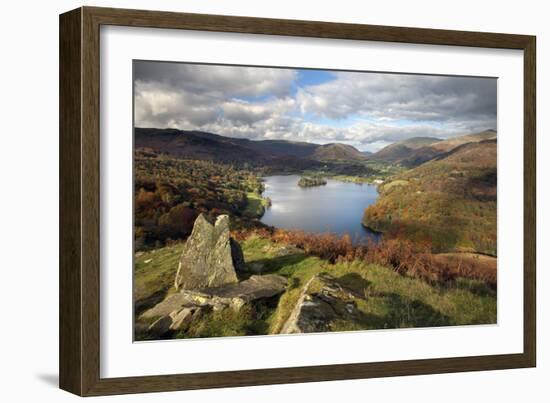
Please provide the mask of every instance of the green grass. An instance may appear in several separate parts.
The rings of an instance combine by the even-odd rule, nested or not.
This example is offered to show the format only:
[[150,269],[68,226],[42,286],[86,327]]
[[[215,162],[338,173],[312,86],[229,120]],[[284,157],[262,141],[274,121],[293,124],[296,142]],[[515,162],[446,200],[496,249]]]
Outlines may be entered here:
[[264,334],[266,333],[266,323],[262,316],[258,314],[258,309],[250,305],[246,305],[237,312],[231,309],[226,309],[219,311],[205,313],[194,319],[187,331],[180,331],[174,336],[177,338],[196,338],[217,337],[238,336]]
[[246,196],[247,198],[247,204],[245,208],[244,213],[246,216],[259,218],[263,216],[265,210],[269,205],[268,199],[262,197],[261,194],[254,192],[247,192]]
[[183,242],[175,245],[144,252],[138,252],[135,257],[134,278],[134,299],[136,303],[136,313],[138,314],[159,302],[172,292],[174,292],[174,278],[178,263],[183,247]]
[[383,180],[391,176],[404,171],[404,168],[397,165],[387,163],[380,161],[375,161],[369,160],[367,161],[357,162],[353,165],[341,163],[331,167],[325,167],[317,169],[307,169],[301,172],[302,175],[309,176],[323,176],[327,178],[345,182],[349,182],[361,184],[366,183],[371,183],[377,179]]
[[356,184],[372,183],[375,178],[376,180],[376,177],[367,177],[348,175],[335,175],[331,177],[328,178],[335,180],[345,182],[358,183]]
[[264,239],[252,237],[242,243],[246,261],[250,264],[261,262],[266,266],[266,272],[279,274],[289,278],[289,287],[280,300],[277,308],[267,320],[269,324],[269,333],[278,333],[288,318],[299,297],[302,286],[315,274],[326,272],[352,288],[358,286],[363,287],[360,291],[366,295],[366,302],[358,306],[365,319],[363,323],[341,323],[339,330],[394,328],[496,323],[496,296],[493,291],[470,280],[460,279],[458,283],[445,286],[433,286],[419,279],[402,276],[391,269],[376,265],[369,265],[362,262],[330,264],[324,260],[299,254],[277,257],[277,246]]
[[[319,258],[308,256],[296,248],[289,251],[287,246],[273,243],[269,240],[253,236],[241,242],[246,264],[260,266],[262,274],[275,273],[288,278],[288,288],[281,297],[246,306],[236,313],[230,309],[216,312],[206,312],[194,320],[189,331],[178,333],[175,337],[184,338],[234,336],[279,333],[288,318],[298,299],[302,288],[312,276],[321,273],[329,273],[342,284],[365,296],[366,300],[358,299],[358,308],[361,313],[360,319],[353,322],[339,321],[333,325],[334,331],[441,326],[496,323],[496,293],[482,282],[462,279],[446,285],[431,285],[419,279],[401,275],[389,268],[360,262],[331,264]],[[136,263],[134,284],[140,312],[157,303],[174,290],[173,281],[183,243],[139,254],[136,258]]]

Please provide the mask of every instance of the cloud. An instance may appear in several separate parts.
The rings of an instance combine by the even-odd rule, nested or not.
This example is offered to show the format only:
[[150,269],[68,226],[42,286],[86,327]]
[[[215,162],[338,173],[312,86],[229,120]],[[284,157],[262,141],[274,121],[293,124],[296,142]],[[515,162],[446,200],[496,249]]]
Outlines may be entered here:
[[295,101],[289,97],[281,99],[271,99],[265,102],[250,102],[235,100],[225,102],[220,106],[223,112],[223,116],[228,120],[236,124],[251,124],[262,120],[266,120],[273,117],[279,117],[286,113],[291,112],[295,106]]
[[342,119],[354,114],[389,120],[440,121],[469,118],[487,118],[496,116],[496,80],[483,78],[406,75],[371,73],[355,73],[339,72],[336,80],[310,87],[300,88],[297,94],[297,99],[303,112],[331,119]]
[[239,67],[156,62],[134,62],[135,125],[139,127],[172,127],[187,130],[202,130],[229,136],[257,139],[283,139],[320,143],[341,142],[355,146],[362,150],[375,150],[392,142],[418,136],[430,136],[444,138],[492,128],[496,129],[497,79],[371,73],[337,72],[328,76],[325,81],[314,85],[301,84],[300,77],[305,73],[290,69]]
[[177,89],[196,94],[204,94],[214,98],[226,98],[230,93],[232,97],[250,97],[259,96],[270,93],[276,96],[282,96],[289,93],[292,84],[297,76],[296,71],[291,69],[265,68],[259,68],[235,66],[205,65],[178,63],[140,61],[134,63],[134,78],[135,82],[154,83],[160,89],[164,88]]

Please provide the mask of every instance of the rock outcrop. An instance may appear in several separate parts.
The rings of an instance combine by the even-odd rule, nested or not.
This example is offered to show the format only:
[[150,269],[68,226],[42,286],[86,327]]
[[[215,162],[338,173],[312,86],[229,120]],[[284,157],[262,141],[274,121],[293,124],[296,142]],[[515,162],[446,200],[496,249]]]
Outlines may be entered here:
[[302,289],[300,296],[296,304],[289,317],[283,326],[280,333],[286,334],[293,333],[301,333],[324,332],[334,330],[333,328],[335,321],[341,321],[354,323],[360,319],[362,314],[357,308],[357,302],[361,299],[367,298],[351,288],[345,286],[333,277],[327,274],[320,274],[311,278]]
[[280,294],[285,290],[287,282],[286,278],[278,275],[271,274],[269,275],[253,275],[248,279],[237,284],[231,284],[219,287],[200,290],[182,290],[180,298],[198,306],[209,306],[216,310],[224,309],[229,307],[235,310],[239,310],[244,304],[265,298],[269,298]]
[[163,301],[152,308],[146,311],[141,315],[140,319],[144,319],[168,316],[184,309],[196,309],[200,307],[210,308],[214,310],[220,310],[230,307],[236,310],[240,309],[243,305],[263,298],[269,298],[280,294],[285,290],[287,282],[286,278],[272,274],[260,276],[253,275],[248,279],[236,284],[230,284],[218,287],[193,290],[189,290],[183,289],[179,292],[169,296]]
[[238,243],[230,237],[229,226],[229,217],[225,215],[220,215],[213,226],[201,213],[196,220],[191,234],[185,244],[179,263],[175,279],[175,289],[197,289],[220,286],[238,282],[237,272],[244,269],[244,259],[242,251]]
[[156,316],[151,317],[142,315],[141,318],[155,318],[153,322],[146,330],[146,333],[154,338],[161,338],[170,332],[182,330],[186,330],[190,325],[192,320],[202,314],[202,308],[194,306],[190,307],[182,307],[180,306],[166,314],[164,314],[157,319]]

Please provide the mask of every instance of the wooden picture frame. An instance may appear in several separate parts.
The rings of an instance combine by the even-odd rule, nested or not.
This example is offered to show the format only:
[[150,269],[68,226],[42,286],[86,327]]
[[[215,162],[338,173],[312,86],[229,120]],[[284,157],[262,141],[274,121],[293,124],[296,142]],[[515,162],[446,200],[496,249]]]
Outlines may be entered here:
[[[320,381],[532,367],[536,365],[536,297],[535,293],[536,249],[536,63],[536,41],[534,36],[319,22],[101,8],[83,7],[60,15],[60,388],[82,396],[102,395]],[[524,56],[524,296],[523,353],[498,355],[317,366],[118,378],[100,378],[100,371],[99,258],[100,236],[100,174],[99,119],[100,29],[102,25],[160,28],[342,39],[524,50]]]

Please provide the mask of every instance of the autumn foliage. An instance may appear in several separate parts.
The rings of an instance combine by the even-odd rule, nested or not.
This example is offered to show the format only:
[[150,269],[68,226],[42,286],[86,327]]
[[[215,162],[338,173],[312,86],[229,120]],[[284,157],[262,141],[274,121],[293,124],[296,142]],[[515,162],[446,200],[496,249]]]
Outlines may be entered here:
[[399,240],[395,239],[383,240],[376,244],[371,242],[367,244],[354,244],[349,235],[340,236],[330,233],[308,233],[303,231],[273,230],[265,228],[239,232],[234,235],[239,239],[244,239],[252,235],[270,239],[277,243],[291,244],[303,250],[306,255],[315,256],[327,260],[331,263],[342,262],[352,262],[358,260],[368,263],[391,267],[401,274],[421,278],[431,283],[443,283],[463,278],[485,281],[491,288],[496,288],[496,266],[490,262],[483,259],[474,257],[470,254],[435,254],[431,252],[432,246],[428,243],[414,243],[408,240]]

